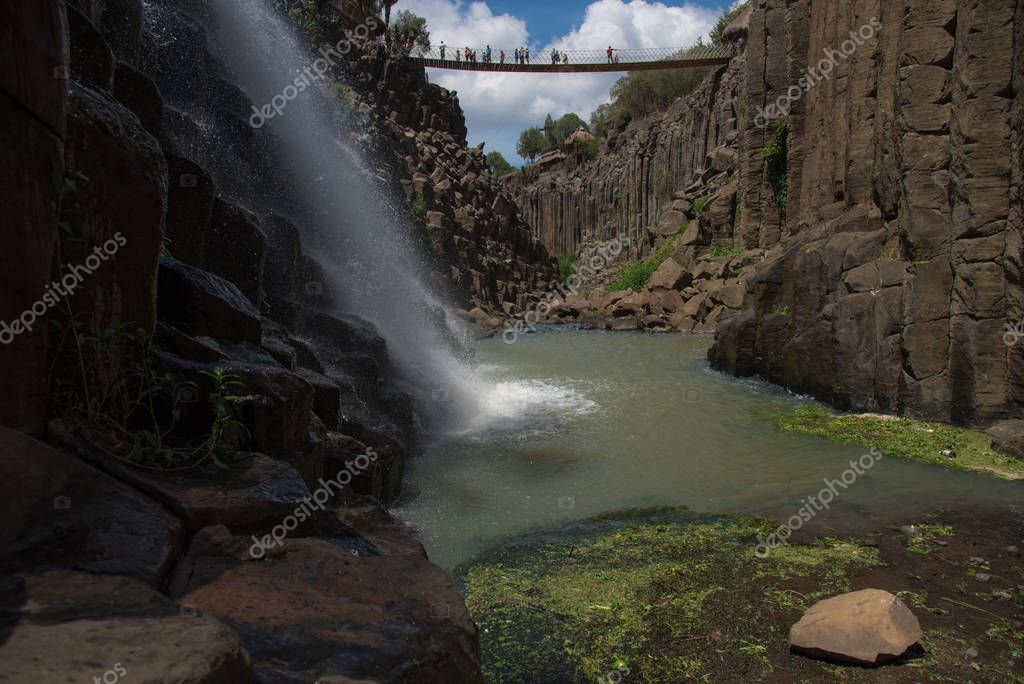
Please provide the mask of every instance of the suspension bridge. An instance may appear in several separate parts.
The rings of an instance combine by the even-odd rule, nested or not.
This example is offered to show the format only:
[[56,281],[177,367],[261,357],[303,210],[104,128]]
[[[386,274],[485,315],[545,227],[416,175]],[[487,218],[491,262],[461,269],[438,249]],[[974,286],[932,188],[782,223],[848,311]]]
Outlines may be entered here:
[[727,64],[736,54],[735,47],[730,46],[698,46],[687,48],[613,49],[610,58],[606,50],[591,50],[530,52],[528,58],[522,56],[517,60],[515,50],[491,49],[489,60],[486,49],[457,48],[452,46],[433,46],[428,50],[420,51],[410,58],[429,68],[490,72],[539,73],[575,73],[618,72],[696,68]]

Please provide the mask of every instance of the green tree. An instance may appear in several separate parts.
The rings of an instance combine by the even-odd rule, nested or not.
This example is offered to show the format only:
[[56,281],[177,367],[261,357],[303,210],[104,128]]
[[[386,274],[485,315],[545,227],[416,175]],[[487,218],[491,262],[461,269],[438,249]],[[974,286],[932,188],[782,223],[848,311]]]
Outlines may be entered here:
[[430,34],[426,27],[426,19],[416,15],[407,10],[402,10],[396,16],[393,24],[389,27],[388,32],[392,49],[404,56],[409,56],[415,50],[422,52],[428,51],[430,47]]
[[549,134],[549,139],[552,143],[552,147],[558,147],[563,145],[568,137],[572,135],[578,128],[582,127],[586,130],[590,130],[589,126],[575,113],[567,113],[555,122]]
[[742,13],[749,6],[749,0],[732,9],[725,11],[718,20],[710,32],[711,41],[713,45],[723,45],[723,35],[726,27]]
[[522,132],[516,150],[520,156],[533,162],[539,156],[545,152],[548,148],[545,135],[538,127],[533,127]]
[[486,162],[492,173],[496,176],[504,176],[516,170],[504,157],[501,153],[495,150],[490,152],[486,156]]

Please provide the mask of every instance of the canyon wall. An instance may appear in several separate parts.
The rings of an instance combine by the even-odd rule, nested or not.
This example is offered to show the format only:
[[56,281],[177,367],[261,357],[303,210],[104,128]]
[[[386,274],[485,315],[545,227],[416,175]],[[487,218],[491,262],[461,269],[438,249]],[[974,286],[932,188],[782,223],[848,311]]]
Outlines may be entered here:
[[[357,681],[482,681],[476,629],[452,580],[428,560],[422,545],[382,507],[400,492],[405,461],[432,415],[413,397],[420,383],[440,381],[410,373],[372,323],[346,312],[351,295],[332,287],[323,258],[305,241],[316,218],[283,156],[279,129],[251,124],[256,105],[218,48],[217,6],[205,0],[11,0],[0,9],[4,38],[0,68],[0,174],[6,248],[0,256],[0,369],[8,382],[0,404],[0,571],[7,615],[0,657],[18,681],[98,677],[124,666],[133,678],[201,682]],[[417,299],[457,354],[463,350],[437,300],[477,311],[469,319],[516,311],[554,272],[550,257],[490,179],[481,151],[466,148],[464,119],[454,95],[428,83],[422,69],[390,58],[373,35],[357,41],[337,66],[329,90],[348,98],[350,117],[336,137],[364,156],[384,211],[409,228],[403,238],[423,246],[439,297]],[[253,4],[251,12],[273,7],[310,33],[309,50],[342,37],[376,11],[369,0]],[[54,653],[55,642],[77,645]]]
[[[754,0],[743,52],[723,74],[712,75],[699,93],[617,136],[595,161],[576,170],[530,168],[509,183],[534,230],[554,252],[572,252],[584,230],[607,236],[619,231],[647,239],[644,251],[673,230],[662,211],[673,192],[684,208],[703,192],[698,182],[724,168],[729,175],[710,193],[712,216],[701,215],[695,254],[674,254],[683,267],[708,256],[716,243],[761,256],[742,273],[746,296],[718,322],[712,364],[735,375],[757,375],[844,408],[888,411],[965,424],[983,424],[1020,414],[1024,366],[1016,328],[1024,314],[1020,283],[1022,220],[1022,56],[1024,5],[1020,0],[910,0],[905,3]],[[775,138],[786,152],[782,173],[772,173],[765,152]],[[665,189],[657,175],[664,169],[673,170]]]

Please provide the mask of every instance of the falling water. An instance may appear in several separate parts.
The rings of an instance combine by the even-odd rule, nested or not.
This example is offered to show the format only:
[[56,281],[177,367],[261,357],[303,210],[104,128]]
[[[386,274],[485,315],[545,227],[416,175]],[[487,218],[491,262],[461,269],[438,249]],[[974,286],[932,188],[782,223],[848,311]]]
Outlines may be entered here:
[[[336,106],[328,91],[335,86],[328,80],[297,95],[280,114],[273,117],[265,124],[280,143],[280,167],[270,172],[289,176],[287,184],[297,191],[307,219],[300,227],[304,250],[321,264],[330,291],[336,295],[338,311],[357,314],[373,322],[387,341],[392,359],[418,390],[420,409],[433,414],[446,406],[475,404],[471,370],[455,356],[450,344],[451,330],[437,322],[441,303],[431,291],[422,259],[399,213],[382,198],[375,179],[366,169],[360,157],[343,140]],[[213,48],[239,85],[259,108],[281,95],[316,58],[305,49],[289,20],[274,9],[270,0],[210,0],[217,26]]]

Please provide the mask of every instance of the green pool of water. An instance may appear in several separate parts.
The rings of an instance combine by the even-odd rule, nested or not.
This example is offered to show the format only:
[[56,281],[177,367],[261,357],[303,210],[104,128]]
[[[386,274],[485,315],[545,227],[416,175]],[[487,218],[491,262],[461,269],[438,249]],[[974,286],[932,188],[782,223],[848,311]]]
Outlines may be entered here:
[[[705,359],[711,338],[703,336],[620,334],[558,330],[520,338],[511,346],[500,339],[481,341],[467,420],[449,434],[436,436],[424,454],[407,465],[406,494],[397,509],[398,515],[418,528],[432,560],[449,570],[506,537],[632,507],[685,506],[696,512],[741,513],[787,519],[825,486],[823,481],[838,479],[867,449],[775,430],[763,416],[813,402],[754,380],[736,379],[710,370]],[[847,533],[874,529],[940,508],[1024,501],[1023,484],[892,458],[883,458],[839,493],[829,508],[814,515],[814,529]]]

